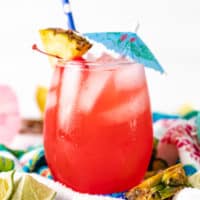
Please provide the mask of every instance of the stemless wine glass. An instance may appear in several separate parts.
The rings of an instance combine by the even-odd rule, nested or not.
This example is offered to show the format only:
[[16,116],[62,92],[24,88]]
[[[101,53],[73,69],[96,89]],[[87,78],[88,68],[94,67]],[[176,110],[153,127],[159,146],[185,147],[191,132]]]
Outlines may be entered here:
[[55,179],[77,191],[86,193],[97,194],[101,194],[125,191],[137,184],[142,180],[147,169],[151,156],[153,139],[151,111],[147,85],[144,68],[142,65],[135,62],[118,59],[105,62],[88,62],[83,60],[69,61],[58,61],[53,76],[47,99],[46,111],[44,118],[44,144],[46,157],[48,164]]

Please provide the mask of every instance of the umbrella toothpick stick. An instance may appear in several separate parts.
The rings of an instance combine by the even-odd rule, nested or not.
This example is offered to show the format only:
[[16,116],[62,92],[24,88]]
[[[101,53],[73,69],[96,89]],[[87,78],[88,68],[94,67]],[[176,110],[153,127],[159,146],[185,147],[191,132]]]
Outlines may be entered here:
[[134,32],[137,33],[140,27],[140,23],[138,21],[137,24],[136,24]]

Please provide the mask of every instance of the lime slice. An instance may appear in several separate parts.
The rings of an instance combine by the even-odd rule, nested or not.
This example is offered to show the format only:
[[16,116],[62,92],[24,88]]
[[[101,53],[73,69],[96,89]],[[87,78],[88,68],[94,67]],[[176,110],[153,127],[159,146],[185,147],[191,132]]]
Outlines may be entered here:
[[39,182],[29,175],[23,175],[21,179],[19,181],[15,191],[11,199],[12,200],[47,200],[51,200],[55,199],[56,193],[56,192],[45,185]]
[[0,200],[9,200],[13,192],[14,188],[14,181],[13,177],[14,175],[14,171],[8,171],[10,172],[6,172],[1,174],[0,183]]
[[193,187],[200,189],[200,172],[196,172],[196,173],[188,177],[188,180],[189,182],[192,186]]

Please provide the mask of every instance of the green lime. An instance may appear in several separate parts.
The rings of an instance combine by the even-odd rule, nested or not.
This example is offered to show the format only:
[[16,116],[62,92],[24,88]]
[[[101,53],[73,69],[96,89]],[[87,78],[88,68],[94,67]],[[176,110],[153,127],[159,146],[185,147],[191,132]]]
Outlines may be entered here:
[[13,192],[14,188],[14,180],[13,175],[14,177],[14,171],[8,171],[10,172],[1,173],[0,184],[0,200],[9,200]]
[[23,175],[21,179],[19,181],[16,187],[13,195],[11,199],[12,200],[47,200],[51,200],[55,199],[56,192],[45,185],[39,182],[31,176],[29,175]]

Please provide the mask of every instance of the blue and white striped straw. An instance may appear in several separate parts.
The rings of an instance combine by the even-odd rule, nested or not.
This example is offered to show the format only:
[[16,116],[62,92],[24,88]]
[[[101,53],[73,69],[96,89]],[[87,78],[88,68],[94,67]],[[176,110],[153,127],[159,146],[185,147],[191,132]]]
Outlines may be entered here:
[[71,10],[70,4],[69,0],[62,0],[64,13],[66,15],[68,23],[68,28],[72,30],[76,30],[74,22],[73,17]]

